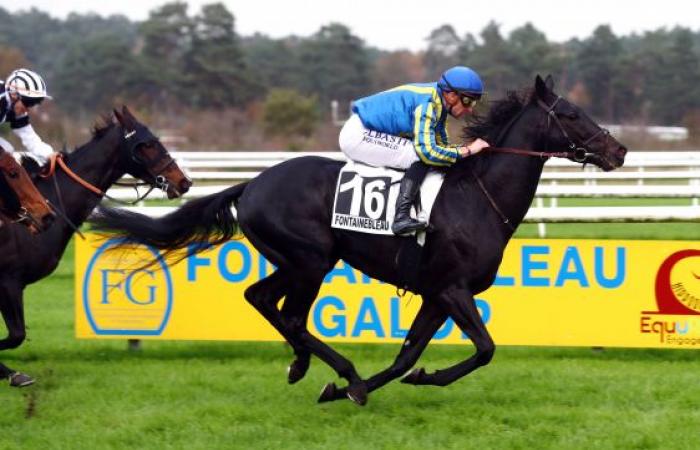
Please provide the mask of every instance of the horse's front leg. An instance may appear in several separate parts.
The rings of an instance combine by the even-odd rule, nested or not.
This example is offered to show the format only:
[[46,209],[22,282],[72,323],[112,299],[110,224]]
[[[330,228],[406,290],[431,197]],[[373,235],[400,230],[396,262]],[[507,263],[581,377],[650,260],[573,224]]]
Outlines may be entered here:
[[[8,336],[4,339],[0,340],[0,351],[19,347],[26,338],[26,334],[23,304],[23,287],[16,282],[4,280],[0,282],[0,311],[7,327],[8,331]],[[8,378],[12,387],[24,387],[33,384],[35,380],[28,375],[16,371],[0,363],[0,378]]]
[[[435,333],[444,322],[447,315],[442,309],[427,297],[423,302],[419,311],[413,322],[399,353],[391,366],[365,380],[368,392],[371,392],[387,384],[391,381],[405,374],[416,362]],[[331,401],[346,398],[346,388],[328,392],[318,401]]]
[[433,373],[428,373],[422,368],[414,370],[401,380],[404,383],[418,385],[430,385],[445,386],[470,373],[476,369],[489,363],[495,351],[495,345],[486,328],[476,306],[473,296],[469,290],[463,287],[452,286],[437,296],[438,303],[452,318],[459,328],[469,336],[476,348],[475,355],[455,365],[443,370],[438,370]]

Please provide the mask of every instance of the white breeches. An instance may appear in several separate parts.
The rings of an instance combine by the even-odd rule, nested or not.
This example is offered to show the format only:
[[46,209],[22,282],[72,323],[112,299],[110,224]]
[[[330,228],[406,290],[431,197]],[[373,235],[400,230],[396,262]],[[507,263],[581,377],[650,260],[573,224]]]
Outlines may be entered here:
[[357,114],[353,114],[347,121],[342,128],[339,135],[339,145],[343,153],[351,160],[378,167],[388,167],[398,169],[407,169],[410,165],[419,160],[413,142],[409,139],[370,130],[365,128]]

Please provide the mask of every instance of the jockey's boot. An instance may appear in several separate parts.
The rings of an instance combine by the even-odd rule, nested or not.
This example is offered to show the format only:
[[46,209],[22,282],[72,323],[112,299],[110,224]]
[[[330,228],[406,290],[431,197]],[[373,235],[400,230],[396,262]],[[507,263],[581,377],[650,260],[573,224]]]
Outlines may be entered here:
[[392,227],[392,233],[402,236],[409,235],[415,231],[419,231],[423,230],[427,227],[427,223],[415,219],[410,216],[410,210],[422,183],[428,170],[428,166],[419,161],[412,164],[406,171],[404,177],[401,181],[396,206],[396,213]]

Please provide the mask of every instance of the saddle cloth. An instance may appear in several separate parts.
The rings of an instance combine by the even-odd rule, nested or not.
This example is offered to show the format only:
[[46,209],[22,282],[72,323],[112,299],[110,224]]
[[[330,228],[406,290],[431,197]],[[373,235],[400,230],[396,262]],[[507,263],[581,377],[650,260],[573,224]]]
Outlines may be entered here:
[[[391,228],[395,215],[395,209],[399,188],[399,183],[405,172],[381,167],[375,167],[352,161],[348,161],[339,174],[334,200],[331,226],[335,228],[373,234],[392,235]],[[442,184],[445,175],[441,172],[430,170],[421,186],[420,195],[420,207],[419,212],[412,208],[412,217],[418,217],[422,220],[429,222],[432,207]]]

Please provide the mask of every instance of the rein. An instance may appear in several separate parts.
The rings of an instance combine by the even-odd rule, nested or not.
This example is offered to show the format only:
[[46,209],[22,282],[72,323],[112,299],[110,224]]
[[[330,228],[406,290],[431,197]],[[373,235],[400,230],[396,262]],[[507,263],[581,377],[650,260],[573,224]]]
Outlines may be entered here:
[[[103,197],[118,204],[132,206],[142,201],[154,190],[156,186],[152,185],[144,194],[139,196],[137,191],[137,198],[132,201],[126,201],[119,199],[113,197],[82,178],[68,167],[64,160],[64,155],[60,153],[53,153],[49,158],[49,165],[48,170],[40,175],[43,178],[48,178],[55,174],[57,165],[74,181],[87,190],[101,197]],[[143,185],[148,183],[137,183],[132,184],[126,183],[114,183],[123,186],[127,186],[137,188],[137,186]],[[163,171],[175,161],[171,158],[163,166],[159,173]]]
[[582,163],[591,155],[591,153],[582,148],[578,148],[572,151],[558,152],[551,152],[528,150],[504,147],[487,147],[483,150],[496,153],[506,153],[527,156],[539,157],[541,159],[545,160],[551,157],[573,159],[577,162]]
[[[607,129],[601,128],[580,145],[575,144],[571,138],[556,114],[555,107],[562,97],[558,96],[551,106],[538,99],[537,103],[547,114],[547,130],[549,130],[552,120],[556,124],[564,137],[568,142],[569,151],[557,152],[527,150],[515,148],[501,147],[487,147],[484,150],[496,153],[505,153],[536,157],[545,160],[551,157],[571,159],[579,163],[585,163],[593,153],[587,150],[587,146],[600,135],[606,136],[610,134]],[[520,113],[515,116],[501,132],[496,142],[500,142],[505,136],[512,126],[520,117],[525,110],[524,107]]]
[[[487,147],[482,150],[494,153],[504,153],[525,156],[537,157],[542,160],[546,160],[552,157],[572,159],[577,162],[585,164],[589,156],[594,154],[587,150],[587,146],[601,134],[605,139],[609,134],[608,130],[601,128],[580,145],[574,143],[556,114],[555,107],[562,97],[558,96],[551,106],[538,99],[537,104],[547,113],[547,132],[549,129],[553,120],[564,137],[569,142],[568,151],[558,152],[538,151],[504,147]],[[514,232],[515,228],[508,217],[505,215],[478,175],[471,169],[471,174],[503,223],[508,226],[510,230]],[[514,124],[521,116],[525,112],[525,107],[507,124],[498,136],[497,142],[500,142],[508,133]]]
[[131,202],[126,202],[108,195],[108,194],[82,178],[69,168],[65,162],[63,154],[59,153],[53,153],[49,158],[50,163],[47,172],[40,175],[43,178],[48,178],[55,174],[56,166],[60,167],[71,179],[84,188],[97,195],[103,197],[120,204],[127,205],[132,205],[141,201],[147,197],[154,188],[153,186],[142,196]]

